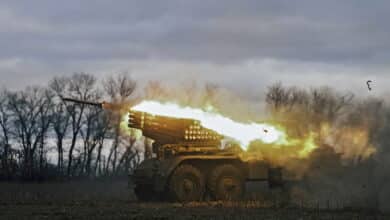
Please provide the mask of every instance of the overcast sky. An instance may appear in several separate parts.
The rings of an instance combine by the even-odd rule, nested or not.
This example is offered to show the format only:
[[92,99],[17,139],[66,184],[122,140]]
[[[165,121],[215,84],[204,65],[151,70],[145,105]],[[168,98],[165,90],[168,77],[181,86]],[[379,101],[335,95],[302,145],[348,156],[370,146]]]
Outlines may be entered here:
[[[24,0],[14,1],[0,0],[0,84],[12,88],[22,88],[27,85],[44,83],[55,75],[70,75],[75,72],[85,72],[95,74],[100,77],[109,74],[121,72],[130,72],[139,80],[161,80],[168,83],[181,83],[193,80],[204,82],[209,81],[255,97],[270,84],[277,81],[304,87],[323,85],[333,86],[343,90],[350,90],[363,95],[382,95],[390,90],[390,1],[344,0],[328,0],[324,1],[308,0],[257,0],[245,1],[239,0],[201,1],[197,0],[155,1],[106,0],[94,1],[69,0],[65,1],[42,0],[38,1]],[[370,94],[366,86],[366,80],[372,80],[374,89]]]

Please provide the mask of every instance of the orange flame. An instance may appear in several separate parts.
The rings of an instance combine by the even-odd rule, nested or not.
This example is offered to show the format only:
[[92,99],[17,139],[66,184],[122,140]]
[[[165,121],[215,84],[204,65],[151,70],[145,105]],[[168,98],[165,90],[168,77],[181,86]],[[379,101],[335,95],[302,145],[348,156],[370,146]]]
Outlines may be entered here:
[[[132,107],[132,110],[141,111],[151,114],[179,118],[186,118],[199,120],[202,126],[215,131],[222,135],[233,139],[240,143],[241,147],[246,150],[252,141],[260,140],[261,142],[272,145],[276,147],[287,146],[291,146],[297,143],[297,140],[289,140],[284,130],[280,127],[267,123],[244,123],[238,122],[212,111],[212,107],[205,110],[197,108],[185,107],[180,106],[174,103],[162,103],[155,101],[143,101],[137,105]],[[303,157],[308,155],[312,150],[316,148],[312,137],[310,137],[305,141],[303,142],[304,146],[299,155]]]

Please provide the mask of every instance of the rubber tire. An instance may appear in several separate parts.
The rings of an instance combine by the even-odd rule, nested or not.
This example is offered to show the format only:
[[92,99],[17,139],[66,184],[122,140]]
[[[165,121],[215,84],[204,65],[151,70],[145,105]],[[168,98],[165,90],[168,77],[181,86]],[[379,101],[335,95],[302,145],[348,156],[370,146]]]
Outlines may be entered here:
[[[245,180],[240,170],[236,166],[229,164],[221,165],[216,167],[211,173],[208,179],[208,188],[212,197],[217,200],[239,200],[243,199],[245,192]],[[226,181],[229,181],[228,184],[233,186],[227,186]]]
[[[174,201],[181,202],[198,201],[202,200],[204,194],[205,188],[205,184],[204,177],[199,169],[191,165],[187,164],[184,164],[177,167],[171,176],[168,187],[169,189],[169,198]],[[184,184],[189,184],[187,186]]]

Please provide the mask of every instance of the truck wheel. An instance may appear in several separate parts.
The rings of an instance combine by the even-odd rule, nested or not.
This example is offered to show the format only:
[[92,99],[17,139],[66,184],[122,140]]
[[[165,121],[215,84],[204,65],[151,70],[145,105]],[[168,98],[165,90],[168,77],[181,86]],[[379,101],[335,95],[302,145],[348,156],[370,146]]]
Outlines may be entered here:
[[188,201],[198,201],[202,199],[204,192],[205,187],[204,178],[200,171],[195,167],[191,165],[186,164],[178,166],[173,173],[170,179],[169,184],[170,197],[175,201],[183,202]]
[[208,180],[208,187],[213,197],[218,200],[239,200],[243,198],[245,191],[245,180],[239,169],[232,165],[220,165],[213,170]]

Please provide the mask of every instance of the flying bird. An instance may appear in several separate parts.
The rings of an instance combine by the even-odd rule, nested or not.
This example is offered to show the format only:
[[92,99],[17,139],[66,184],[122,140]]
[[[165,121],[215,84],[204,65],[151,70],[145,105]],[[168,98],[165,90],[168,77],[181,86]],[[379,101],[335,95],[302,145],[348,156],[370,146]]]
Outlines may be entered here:
[[372,89],[370,85],[370,83],[372,83],[371,79],[370,81],[369,79],[366,83],[369,91],[373,90]]

